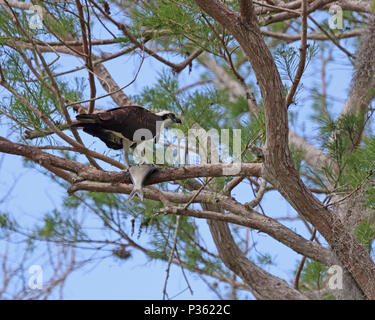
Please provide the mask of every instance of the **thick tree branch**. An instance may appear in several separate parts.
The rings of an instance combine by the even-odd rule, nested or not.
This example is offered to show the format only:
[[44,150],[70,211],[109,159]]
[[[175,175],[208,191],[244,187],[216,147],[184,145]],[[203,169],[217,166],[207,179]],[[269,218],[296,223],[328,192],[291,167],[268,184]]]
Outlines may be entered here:
[[[224,221],[236,223],[237,222],[242,223],[248,227],[264,232],[297,252],[307,256],[326,265],[332,265],[333,257],[329,250],[317,244],[303,238],[275,220],[260,214],[253,210],[249,212],[243,205],[228,197],[220,194],[216,194],[212,192],[202,191],[197,195],[197,191],[193,191],[189,193],[177,193],[164,191],[162,196],[172,203],[186,204],[192,197],[195,197],[194,203],[205,204],[214,204],[238,217],[236,220],[224,220]],[[96,182],[84,181],[73,184],[69,190],[71,194],[79,190],[84,190],[96,192],[104,192],[130,194],[133,188],[131,185],[123,184],[100,183]],[[145,198],[160,201],[160,191],[156,192],[155,190],[145,189]],[[215,218],[215,216],[208,216],[205,218]]]
[[[105,182],[116,182],[131,183],[130,175],[126,172],[112,172],[104,171],[92,168],[77,161],[66,159],[44,152],[37,147],[24,145],[7,141],[0,140],[0,152],[22,156],[30,159],[37,163],[42,164],[51,165],[55,167],[75,173],[82,179]],[[228,174],[225,169],[232,166],[230,164],[221,163],[217,164],[205,164],[163,169],[158,169],[146,182],[146,184],[151,184],[177,180],[200,177],[220,177]],[[243,163],[239,172],[233,175],[244,176],[260,176],[262,168],[262,164],[256,163]]]
[[239,0],[239,4],[240,12],[241,17],[245,23],[250,23],[254,17],[254,10],[252,2],[252,0]]
[[[275,32],[267,30],[261,30],[262,34],[266,36],[285,41],[288,43],[294,42],[302,39],[300,34],[290,34],[278,32]],[[360,36],[364,32],[365,28],[359,28],[353,30],[347,31],[340,33],[335,34],[336,39],[343,39]],[[330,40],[331,42],[331,38],[327,37],[324,33],[313,32],[306,34],[306,38],[309,40],[314,40],[325,41]]]
[[[283,280],[272,275],[256,265],[246,257],[238,247],[234,240],[229,227],[227,223],[214,220],[208,220],[209,227],[220,257],[228,268],[241,277],[251,289],[251,290],[257,299],[281,299],[304,300],[308,298],[290,286]],[[220,210],[213,205],[203,205],[204,209],[218,211]]]
[[[287,10],[290,9],[286,6],[278,8],[280,11],[284,11],[285,12],[278,13],[259,19],[259,23],[262,25],[268,25],[273,23],[287,20],[298,17],[301,14],[296,10]],[[315,0],[310,3],[307,12],[309,14],[317,10],[322,8],[327,5],[333,2],[335,2],[335,0]],[[263,3],[258,3],[259,5],[266,6],[270,6]],[[301,1],[299,1],[299,5],[297,8],[301,6]],[[278,7],[274,6],[272,6],[276,9]]]
[[371,19],[368,27],[360,39],[360,46],[358,49],[357,58],[355,62],[349,97],[344,106],[342,111],[342,115],[352,113],[357,115],[362,114],[366,115],[367,109],[374,96],[370,91],[375,89],[375,13]]
[[[195,217],[195,218],[208,219],[240,225],[261,231],[268,234],[297,252],[303,254],[307,253],[307,256],[314,257],[313,259],[328,265],[333,262],[333,257],[328,250],[313,242],[305,239],[296,234],[292,233],[289,229],[278,223],[273,219],[262,216],[262,215],[254,217],[245,217],[230,213],[225,213],[213,211],[188,209],[181,207],[167,207],[159,210],[159,212],[163,214],[171,214]],[[209,201],[202,204],[210,205]]]

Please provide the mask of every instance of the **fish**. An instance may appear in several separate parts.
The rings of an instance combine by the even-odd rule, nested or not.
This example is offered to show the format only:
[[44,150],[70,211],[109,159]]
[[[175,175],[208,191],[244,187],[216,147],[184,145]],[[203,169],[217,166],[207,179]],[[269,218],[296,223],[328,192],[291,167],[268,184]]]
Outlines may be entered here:
[[131,200],[136,194],[140,199],[143,202],[144,198],[143,184],[148,177],[157,169],[153,164],[140,164],[142,165],[133,166],[129,168],[129,172],[131,180],[134,186],[128,198],[127,202]]

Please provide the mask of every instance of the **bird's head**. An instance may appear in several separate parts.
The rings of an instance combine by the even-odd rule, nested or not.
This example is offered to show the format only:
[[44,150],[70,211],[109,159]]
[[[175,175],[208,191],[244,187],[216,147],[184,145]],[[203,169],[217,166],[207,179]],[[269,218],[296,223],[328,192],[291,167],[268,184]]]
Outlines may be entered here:
[[173,113],[169,111],[165,110],[164,110],[157,113],[155,114],[159,116],[160,116],[163,122],[164,122],[164,126],[166,127],[174,123],[176,123],[181,124],[182,122],[180,118],[179,118]]

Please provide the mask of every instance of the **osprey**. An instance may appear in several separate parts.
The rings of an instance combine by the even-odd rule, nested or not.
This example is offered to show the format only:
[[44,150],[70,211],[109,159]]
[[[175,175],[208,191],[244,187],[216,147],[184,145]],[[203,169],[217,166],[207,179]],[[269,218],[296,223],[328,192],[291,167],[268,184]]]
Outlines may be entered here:
[[140,142],[146,140],[141,137],[135,137],[135,133],[140,129],[147,129],[152,135],[152,139],[159,137],[161,128],[169,126],[174,123],[181,123],[181,120],[173,113],[169,111],[163,111],[154,113],[142,107],[134,105],[115,108],[102,112],[90,114],[81,114],[76,117],[77,122],[71,126],[84,129],[83,131],[102,140],[109,148],[117,150],[123,148],[124,152],[124,158],[128,167],[130,164],[128,154],[130,147],[134,148]]

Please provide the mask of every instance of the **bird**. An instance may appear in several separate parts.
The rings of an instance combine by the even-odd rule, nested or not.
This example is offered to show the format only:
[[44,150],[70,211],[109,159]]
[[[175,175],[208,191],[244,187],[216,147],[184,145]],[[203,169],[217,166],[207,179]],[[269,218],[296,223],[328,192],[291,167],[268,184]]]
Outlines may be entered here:
[[76,122],[71,126],[77,128],[82,128],[83,131],[95,137],[97,137],[105,143],[107,147],[116,150],[123,149],[125,163],[128,169],[130,167],[129,154],[129,149],[137,147],[137,143],[145,141],[145,137],[136,137],[134,134],[140,129],[147,129],[152,135],[152,139],[158,139],[160,135],[160,130],[162,127],[166,128],[175,123],[180,124],[183,122],[172,112],[165,110],[155,113],[143,107],[135,105],[128,105],[107,110],[102,112],[87,114],[80,114],[76,116]]

